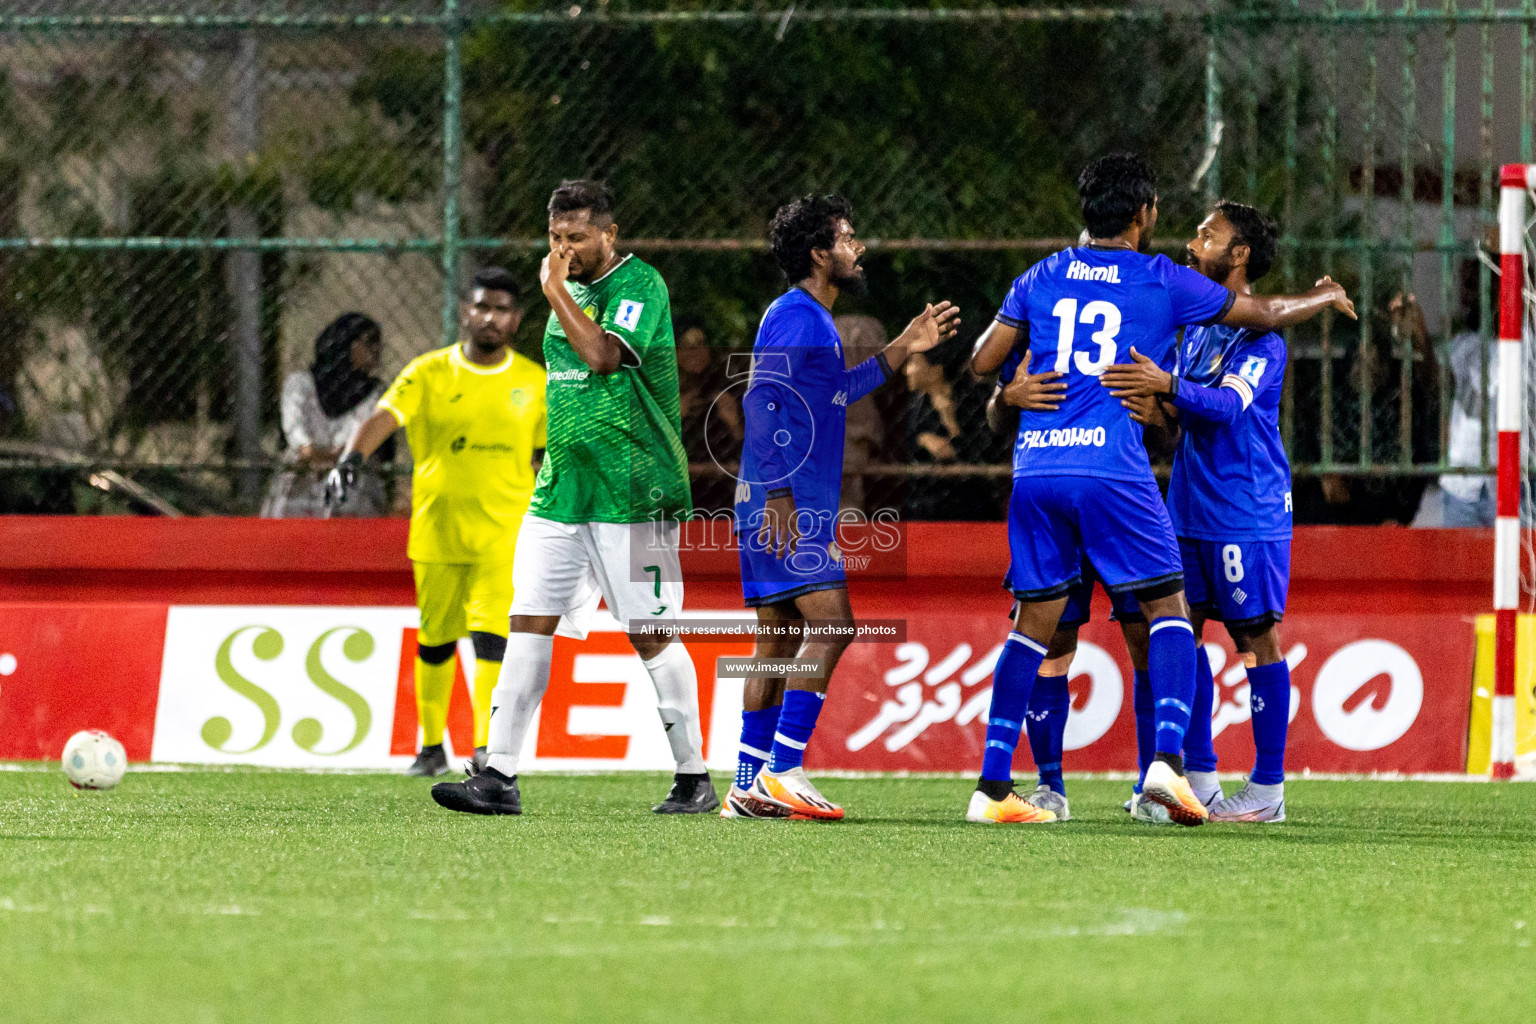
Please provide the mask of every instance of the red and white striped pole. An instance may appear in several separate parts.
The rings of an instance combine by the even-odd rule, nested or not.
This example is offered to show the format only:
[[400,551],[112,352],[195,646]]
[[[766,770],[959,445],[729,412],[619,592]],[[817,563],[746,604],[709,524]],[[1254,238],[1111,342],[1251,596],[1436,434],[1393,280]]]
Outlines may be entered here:
[[1498,392],[1497,409],[1498,449],[1497,506],[1494,585],[1495,633],[1495,684],[1492,713],[1491,776],[1496,779],[1514,776],[1516,631],[1520,592],[1520,540],[1521,444],[1524,390],[1522,348],[1524,313],[1523,287],[1525,275],[1523,247],[1528,187],[1536,183],[1535,167],[1508,163],[1501,171],[1500,234],[1501,271],[1497,371]]

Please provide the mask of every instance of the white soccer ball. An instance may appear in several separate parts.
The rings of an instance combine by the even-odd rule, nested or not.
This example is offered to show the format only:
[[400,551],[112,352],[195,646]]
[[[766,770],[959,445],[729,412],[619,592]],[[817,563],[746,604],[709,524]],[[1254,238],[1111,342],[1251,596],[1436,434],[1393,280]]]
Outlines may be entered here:
[[71,784],[80,789],[104,790],[112,788],[120,782],[125,772],[127,764],[124,746],[117,740],[102,730],[85,730],[76,733],[69,738],[63,750],[62,767]]

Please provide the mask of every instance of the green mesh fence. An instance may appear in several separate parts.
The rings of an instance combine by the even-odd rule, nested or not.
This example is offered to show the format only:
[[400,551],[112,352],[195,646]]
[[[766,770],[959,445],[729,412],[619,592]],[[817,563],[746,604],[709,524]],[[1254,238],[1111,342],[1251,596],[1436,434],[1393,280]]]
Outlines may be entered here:
[[[1073,181],[1081,165],[1111,147],[1143,151],[1161,174],[1159,244],[1176,253],[1215,196],[1255,202],[1278,216],[1286,236],[1266,291],[1334,275],[1358,297],[1360,324],[1327,318],[1293,332],[1283,426],[1297,469],[1301,519],[1407,518],[1429,477],[1485,467],[1448,464],[1447,425],[1458,383],[1449,353],[1464,330],[1488,338],[1490,271],[1477,255],[1493,220],[1496,164],[1531,157],[1534,1],[1392,7],[1288,3],[1183,7],[822,7],[601,2],[547,8],[528,3],[209,0],[14,0],[0,12],[0,508],[9,511],[168,511],[252,514],[288,456],[278,400],[285,377],[308,366],[318,330],[343,311],[363,311],[383,326],[385,378],[418,353],[454,340],[457,290],[476,265],[502,263],[526,284],[531,310],[517,344],[535,357],[544,311],[536,289],[548,192],[562,177],[602,176],[615,188],[623,239],[667,278],[680,337],[703,349],[685,361],[684,396],[716,386],[781,284],[762,246],[767,220],[784,199],[815,189],[849,195],[869,252],[870,294],[843,309],[863,345],[898,330],[925,300],[950,297],[968,310],[963,337],[861,412],[850,451],[850,501],[926,518],[996,518],[1006,497],[1008,444],[982,422],[988,386],[964,373],[964,354],[1017,273],[1079,232]],[[731,426],[695,415],[688,428],[699,504],[729,505]]]

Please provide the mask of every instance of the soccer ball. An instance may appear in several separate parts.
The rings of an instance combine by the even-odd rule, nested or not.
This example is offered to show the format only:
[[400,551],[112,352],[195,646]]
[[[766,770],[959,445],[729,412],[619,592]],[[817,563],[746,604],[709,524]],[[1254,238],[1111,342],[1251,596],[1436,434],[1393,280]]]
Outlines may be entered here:
[[123,744],[102,730],[85,730],[76,733],[69,738],[63,750],[62,767],[72,785],[80,789],[103,790],[113,788],[122,780],[127,764]]

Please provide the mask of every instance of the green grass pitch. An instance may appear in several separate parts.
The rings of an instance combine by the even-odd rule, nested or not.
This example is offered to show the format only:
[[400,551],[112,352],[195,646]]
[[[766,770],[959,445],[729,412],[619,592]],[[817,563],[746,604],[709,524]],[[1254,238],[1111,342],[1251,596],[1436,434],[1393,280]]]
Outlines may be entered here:
[[659,819],[647,812],[668,781],[660,775],[527,777],[523,818],[454,816],[430,803],[422,779],[248,771],[132,774],[113,792],[74,794],[56,770],[0,772],[0,1016],[5,1022],[375,1022],[419,1020],[800,1022],[805,1021],[1269,1021],[1512,1022],[1536,1019],[1536,785],[1293,780],[1287,789],[1292,820],[1280,826],[1136,826],[1120,809],[1128,783],[1072,779],[1073,822],[1025,829],[971,826],[960,820],[970,786],[965,780],[924,778],[825,779],[822,789],[851,810],[844,824]]

